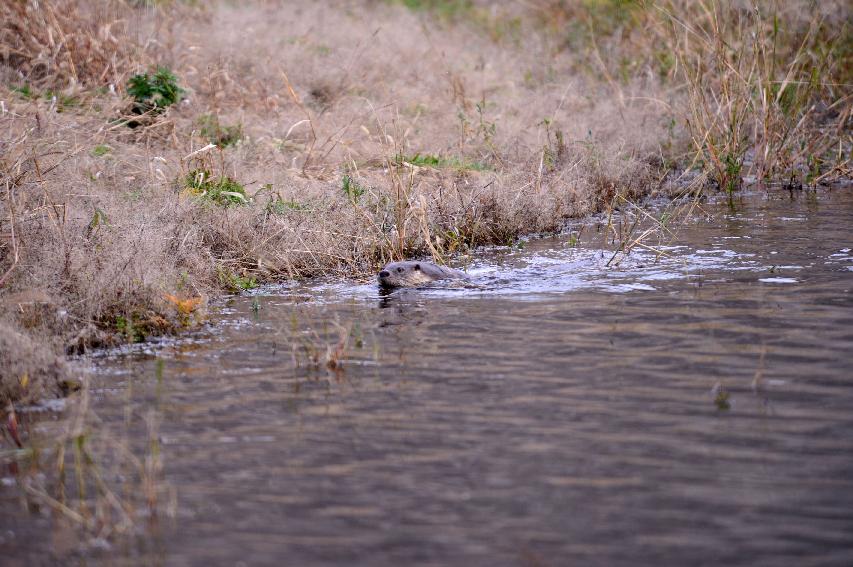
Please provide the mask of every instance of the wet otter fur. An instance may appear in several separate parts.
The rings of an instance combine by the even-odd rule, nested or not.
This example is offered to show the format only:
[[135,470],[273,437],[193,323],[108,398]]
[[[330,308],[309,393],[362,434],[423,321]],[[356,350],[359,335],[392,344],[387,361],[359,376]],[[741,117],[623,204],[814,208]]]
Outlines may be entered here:
[[452,279],[469,279],[464,272],[426,262],[412,261],[390,262],[379,272],[378,277],[379,285],[385,288],[406,287],[417,287],[437,280]]

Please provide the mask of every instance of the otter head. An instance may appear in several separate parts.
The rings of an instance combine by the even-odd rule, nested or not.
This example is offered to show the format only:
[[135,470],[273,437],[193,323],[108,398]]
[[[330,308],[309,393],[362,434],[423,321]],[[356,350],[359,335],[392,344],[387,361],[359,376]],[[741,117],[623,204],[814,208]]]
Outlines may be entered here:
[[422,271],[420,262],[408,261],[394,262],[388,264],[379,272],[378,277],[379,284],[384,287],[390,288],[397,287],[415,287],[435,280],[435,278]]

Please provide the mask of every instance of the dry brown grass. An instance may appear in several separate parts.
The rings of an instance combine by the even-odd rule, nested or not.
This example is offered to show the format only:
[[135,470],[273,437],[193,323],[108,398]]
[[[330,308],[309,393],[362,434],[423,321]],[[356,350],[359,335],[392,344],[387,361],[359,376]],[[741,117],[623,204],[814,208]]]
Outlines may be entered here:
[[677,0],[654,6],[661,24],[656,30],[674,56],[673,76],[685,79],[688,97],[682,102],[696,162],[701,160],[725,190],[734,191],[745,179],[766,182],[783,181],[790,185],[810,184],[850,175],[850,124],[853,111],[853,37],[850,25],[851,9],[849,2],[823,2],[818,4],[761,2],[747,3],[688,2]]
[[72,88],[76,85],[100,87],[109,84],[120,85],[137,66],[147,62],[158,32],[154,21],[140,17],[140,12],[122,0],[97,0],[90,2],[75,0],[53,0],[45,2],[25,1],[4,2],[0,7],[0,62],[6,69],[6,81],[16,81],[37,88]]
[[[696,95],[711,96],[702,129],[714,131],[714,116],[727,111],[717,83],[698,81],[689,62],[713,54],[693,45],[681,50],[683,29],[663,26],[660,11],[619,13],[589,2],[461,3],[458,11],[438,2],[417,11],[389,2],[211,4],[205,9],[135,7],[121,2],[86,3],[78,0],[4,4],[2,54],[4,85],[0,89],[0,282],[3,296],[39,291],[38,311],[4,300],[0,325],[10,361],[25,358],[38,368],[52,365],[50,356],[182,328],[203,317],[207,298],[258,281],[326,275],[362,278],[388,260],[426,253],[443,260],[478,245],[510,243],[521,234],[559,230],[566,219],[613,207],[660,189],[667,164],[700,160],[712,166],[708,149],[722,144],[681,121]],[[170,65],[187,91],[188,99],[133,130],[116,121],[131,105],[123,93],[126,78],[153,63]],[[243,185],[250,203],[225,207],[185,184],[202,170],[213,180]],[[38,396],[39,371],[3,363],[4,398]],[[663,70],[649,37],[671,39],[681,66]],[[239,125],[243,138],[235,144],[222,144],[224,127]],[[771,148],[791,148],[793,144],[769,137]],[[22,372],[31,376],[27,391],[19,389]],[[93,90],[112,82],[118,93]],[[790,129],[792,141],[811,129]]]

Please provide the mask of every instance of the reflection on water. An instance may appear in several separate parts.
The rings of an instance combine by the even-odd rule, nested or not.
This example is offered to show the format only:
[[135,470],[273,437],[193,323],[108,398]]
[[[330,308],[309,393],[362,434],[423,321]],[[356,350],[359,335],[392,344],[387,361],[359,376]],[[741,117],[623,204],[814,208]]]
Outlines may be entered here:
[[[177,517],[164,520],[145,546],[164,565],[362,564],[367,565],[634,565],[638,564],[853,565],[853,215],[853,195],[839,190],[816,199],[753,196],[734,209],[712,203],[657,254],[637,250],[614,268],[593,224],[577,247],[560,238],[532,240],[522,249],[485,250],[469,268],[475,285],[445,285],[381,295],[373,284],[288,285],[229,301],[210,330],[190,339],[98,360],[97,408],[107,425],[125,419],[125,391],[132,382],[136,407],[151,405],[157,364],[162,365],[161,439],[166,480],[178,490]],[[18,530],[17,556],[43,559],[50,550],[29,545],[25,519],[5,517],[0,528]],[[118,563],[123,553],[89,551],[88,563]],[[347,341],[339,366],[330,371],[325,363],[343,339]],[[0,510],[12,500],[0,487]]]

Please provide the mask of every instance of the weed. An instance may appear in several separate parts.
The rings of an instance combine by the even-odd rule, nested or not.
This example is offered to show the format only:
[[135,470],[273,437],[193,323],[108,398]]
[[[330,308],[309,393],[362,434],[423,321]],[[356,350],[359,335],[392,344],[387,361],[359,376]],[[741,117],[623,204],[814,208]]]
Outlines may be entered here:
[[825,162],[825,160],[818,156],[814,155],[809,155],[807,159],[807,165],[806,184],[813,184],[820,178],[822,171],[822,167]]
[[137,202],[142,199],[145,191],[141,188],[136,188],[126,191],[125,195],[128,200],[132,202]]
[[313,327],[302,329],[295,309],[291,315],[289,331],[293,362],[296,366],[300,366],[303,360],[311,367],[318,369],[323,368],[334,375],[341,376],[344,369],[344,357],[348,350],[351,338],[355,340],[359,348],[363,348],[363,340],[360,327],[355,323],[344,325],[335,320],[331,321],[334,331],[330,332],[324,328],[322,335]]
[[360,323],[356,321],[352,326],[350,334],[354,340],[354,346],[358,349],[362,349],[364,345],[364,338]]
[[712,387],[711,394],[713,398],[713,402],[718,411],[727,411],[731,409],[730,392],[722,382],[718,382]]
[[160,113],[168,107],[177,103],[182,99],[184,91],[178,84],[178,79],[170,69],[161,66],[156,68],[153,73],[145,73],[132,76],[127,82],[127,92],[134,100],[133,113],[138,114],[144,114],[149,112]]
[[224,175],[218,177],[211,175],[210,171],[205,169],[196,169],[189,172],[184,179],[184,187],[193,195],[221,206],[245,205],[249,202],[244,187],[236,181]]
[[29,85],[23,84],[25,85],[16,86],[12,87],[12,91],[17,93],[25,99],[30,99],[35,98],[35,94],[32,90]]
[[218,276],[220,285],[224,288],[234,293],[245,291],[256,288],[258,285],[257,279],[253,276],[241,275],[234,272],[225,267],[220,265],[217,269]]
[[117,333],[125,337],[128,342],[135,343],[143,342],[146,337],[144,330],[141,326],[136,324],[138,321],[138,316],[135,314],[128,318],[121,316],[116,316],[114,322],[114,327]]
[[671,52],[664,50],[658,50],[655,54],[655,58],[657,62],[657,69],[659,78],[664,81],[669,79],[676,65],[676,61],[674,56]]
[[[814,112],[816,107],[841,103],[835,86],[846,71],[835,48],[846,33],[842,28],[835,37],[825,30],[833,27],[817,13],[809,20],[795,21],[771,5],[756,5],[744,11],[730,3],[696,4],[672,2],[654,10],[661,18],[659,33],[667,39],[680,71],[687,82],[689,98],[686,122],[696,154],[693,163],[704,162],[714,174],[720,188],[730,192],[738,187],[747,152],[755,156],[749,166],[758,180],[772,179],[787,174],[816,179],[809,162],[811,156],[830,155],[837,138],[835,126],[827,127],[832,115]],[[847,117],[843,112],[837,116],[839,128]]]
[[90,233],[93,232],[101,226],[101,225],[108,226],[110,225],[109,219],[105,212],[102,209],[95,207],[93,215],[88,227]]
[[99,144],[94,147],[92,151],[92,155],[96,157],[102,157],[106,155],[112,151],[112,148],[108,145],[103,144]]
[[542,151],[542,164],[550,171],[554,171],[562,162],[566,154],[566,146],[562,130],[552,128],[553,124],[552,119],[546,118],[540,123],[545,127],[546,133],[546,142]]
[[724,157],[724,170],[720,172],[719,177],[725,191],[731,194],[735,189],[739,188],[741,181],[740,175],[743,162],[743,155],[738,156],[727,153]]
[[[21,442],[15,427],[10,431],[19,448],[15,451],[0,451],[0,465],[16,478],[15,484],[20,490],[19,498],[25,509],[36,510],[75,531],[75,541],[83,542],[95,538],[107,542],[119,536],[138,535],[137,527],[162,513],[162,500],[170,501],[167,486],[162,480],[162,465],[158,437],[159,395],[157,399],[158,407],[152,407],[142,416],[137,416],[139,404],[130,400],[133,380],[128,383],[126,417],[125,421],[104,419],[92,407],[89,379],[77,380],[68,388],[73,394],[67,401],[68,408],[51,428],[49,437],[41,433],[45,428],[28,423],[28,436]],[[145,449],[133,448],[128,441],[134,421],[145,427]],[[17,426],[16,413],[11,405],[10,416],[0,414],[9,425]],[[172,495],[170,508],[176,504]],[[117,431],[123,424],[125,429]]]
[[412,10],[419,11],[427,11],[445,20],[453,20],[470,14],[474,8],[474,3],[470,0],[399,0],[404,6]]
[[284,215],[289,212],[294,211],[310,211],[311,209],[309,205],[300,203],[293,199],[287,200],[282,199],[279,195],[274,198],[269,200],[265,207],[265,211],[269,214],[280,215]]
[[57,92],[51,90],[47,90],[42,94],[45,100],[53,102],[56,106],[56,112],[62,112],[67,109],[80,106],[80,100],[78,97]]
[[493,139],[497,131],[496,122],[486,119],[487,103],[484,97],[481,101],[476,104],[479,122],[478,127],[478,131],[486,145],[493,149],[494,149]]
[[465,160],[455,156],[443,157],[438,155],[418,153],[412,156],[406,156],[399,154],[394,160],[399,164],[408,164],[420,167],[431,167],[440,169],[447,168],[463,171],[467,170],[474,171],[487,171],[491,169],[489,166],[481,162]]
[[57,112],[62,112],[68,108],[75,107],[80,105],[80,99],[76,96],[66,94],[49,89],[44,91],[39,95],[36,89],[27,84],[12,86],[10,90],[16,93],[26,100],[34,100],[41,98],[54,104]]
[[365,188],[357,181],[353,179],[350,175],[344,175],[342,178],[342,191],[354,205],[365,194]]

